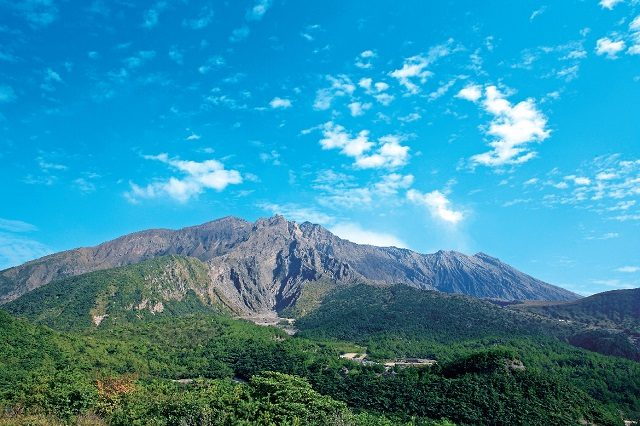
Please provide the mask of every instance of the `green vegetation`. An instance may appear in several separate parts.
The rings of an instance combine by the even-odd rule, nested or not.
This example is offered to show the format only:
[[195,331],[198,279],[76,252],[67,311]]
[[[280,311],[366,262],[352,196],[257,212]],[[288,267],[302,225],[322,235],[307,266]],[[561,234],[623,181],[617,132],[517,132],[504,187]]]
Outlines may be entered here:
[[[311,288],[303,308],[289,312],[298,318],[299,335],[292,337],[276,327],[262,327],[228,316],[217,304],[208,305],[195,296],[191,305],[187,296],[174,304],[163,293],[165,310],[154,313],[126,308],[140,299],[156,300],[165,288],[162,272],[194,284],[199,280],[198,264],[186,263],[183,258],[172,257],[55,282],[8,305],[12,312],[19,312],[29,320],[16,318],[0,310],[0,425],[18,424],[205,425],[263,424],[418,425],[515,425],[575,425],[583,422],[604,425],[622,425],[622,419],[640,419],[640,364],[624,359],[605,356],[570,346],[564,341],[576,337],[573,327],[470,298],[416,290],[403,286],[381,288],[358,285],[331,291],[323,283]],[[407,357],[436,358],[436,365],[418,368],[384,368],[384,360]],[[339,358],[343,352],[367,352],[368,362],[359,363]],[[97,328],[90,319],[94,310],[103,308],[108,315]]]
[[[224,302],[224,298],[218,295],[211,297],[198,296],[194,290],[208,288],[207,268],[196,258],[175,256],[165,256],[151,259],[137,264],[94,272],[59,280],[38,288],[3,306],[5,310],[59,330],[80,330],[100,325],[105,326],[149,318],[161,311],[173,315],[181,315],[198,312],[228,312]],[[208,294],[203,290],[200,294]]]
[[640,333],[640,289],[632,289],[628,290],[616,290],[597,294],[574,302],[556,303],[532,303],[513,306],[515,308],[537,313],[555,319],[560,319],[603,328],[626,329],[633,332]]

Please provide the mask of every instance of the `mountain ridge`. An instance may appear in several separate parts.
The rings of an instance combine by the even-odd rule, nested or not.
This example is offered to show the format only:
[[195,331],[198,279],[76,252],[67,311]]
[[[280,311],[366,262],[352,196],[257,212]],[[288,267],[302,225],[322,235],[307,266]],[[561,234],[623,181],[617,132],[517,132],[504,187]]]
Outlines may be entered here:
[[458,252],[441,250],[431,254],[423,254],[407,249],[357,244],[340,238],[321,226],[309,222],[297,223],[275,216],[251,222],[230,215],[204,224],[177,229],[151,229],[128,234],[92,247],[84,247],[56,253],[0,272],[0,304],[11,301],[32,290],[53,281],[90,272],[138,263],[151,258],[170,255],[193,257],[206,264],[211,286],[221,293],[236,309],[251,312],[281,310],[294,304],[306,283],[324,281],[340,284],[364,283],[381,285],[402,284],[421,289],[465,294],[476,297],[506,300],[575,300],[580,296],[538,280],[484,253],[469,256]]

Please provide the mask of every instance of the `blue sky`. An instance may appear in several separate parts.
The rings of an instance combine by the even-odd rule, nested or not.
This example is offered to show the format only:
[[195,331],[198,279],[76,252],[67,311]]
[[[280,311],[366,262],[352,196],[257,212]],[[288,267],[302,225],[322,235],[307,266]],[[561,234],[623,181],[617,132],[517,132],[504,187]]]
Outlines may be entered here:
[[319,222],[346,239],[429,252],[442,249],[489,253],[539,278],[584,294],[640,286],[640,8],[639,0],[525,1],[269,1],[128,1],[0,0],[0,230],[0,267],[7,267],[55,251],[95,244],[132,231],[156,227],[178,228],[233,214],[251,220],[279,213],[293,220]]

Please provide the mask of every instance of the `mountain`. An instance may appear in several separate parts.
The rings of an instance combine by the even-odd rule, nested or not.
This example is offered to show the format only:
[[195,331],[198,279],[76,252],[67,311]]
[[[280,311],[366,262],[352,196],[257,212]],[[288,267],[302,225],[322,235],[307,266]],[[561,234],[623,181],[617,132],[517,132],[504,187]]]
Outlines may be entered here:
[[600,293],[572,302],[529,302],[512,305],[508,308],[538,315],[545,318],[568,324],[581,329],[579,333],[574,334],[569,340],[571,344],[602,353],[624,357],[640,361],[640,288],[636,289],[617,290]]
[[545,302],[525,303],[513,306],[514,308],[524,310],[555,319],[608,328],[625,328],[640,333],[640,288],[624,290],[615,290],[596,294],[576,301],[559,303]]
[[50,282],[95,271],[136,263],[159,256],[176,255],[196,258],[204,265],[208,279],[207,291],[218,295],[230,310],[250,313],[282,310],[295,304],[306,283],[329,283],[333,285],[348,285],[358,283],[377,285],[402,284],[421,289],[464,294],[476,297],[506,300],[576,300],[578,296],[568,291],[533,278],[483,253],[470,256],[452,251],[442,251],[432,254],[422,254],[406,249],[360,245],[339,238],[320,226],[306,222],[301,224],[288,221],[280,215],[250,223],[239,218],[227,217],[201,225],[178,230],[156,229],[130,234],[93,247],[75,249],[47,256],[0,272],[0,303],[6,303]]

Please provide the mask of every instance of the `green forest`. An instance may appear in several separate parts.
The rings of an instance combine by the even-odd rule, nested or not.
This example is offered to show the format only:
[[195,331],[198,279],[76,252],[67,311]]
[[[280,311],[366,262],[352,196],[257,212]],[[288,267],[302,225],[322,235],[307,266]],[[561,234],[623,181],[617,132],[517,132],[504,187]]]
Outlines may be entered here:
[[[439,424],[547,424],[572,425],[582,421],[612,426],[640,416],[640,364],[575,348],[555,339],[532,333],[509,336],[510,325],[488,322],[488,317],[476,324],[433,324],[428,311],[420,312],[403,298],[412,294],[398,293],[400,304],[396,305],[392,296],[380,306],[370,305],[375,314],[366,311],[368,291],[398,291],[356,287],[348,290],[348,301],[361,305],[362,319],[354,318],[342,328],[330,321],[321,326],[325,308],[339,321],[337,314],[354,315],[345,304],[324,304],[313,313],[299,320],[300,336],[291,337],[276,327],[262,327],[218,313],[187,313],[173,316],[161,315],[120,324],[61,332],[0,312],[0,398],[3,416],[0,424],[151,424],[155,425],[256,424],[434,425]],[[402,356],[434,357],[439,362],[431,367],[386,369],[379,361]],[[340,358],[341,352],[367,352],[372,362],[358,363]],[[405,306],[406,324],[396,317],[393,306]]]

